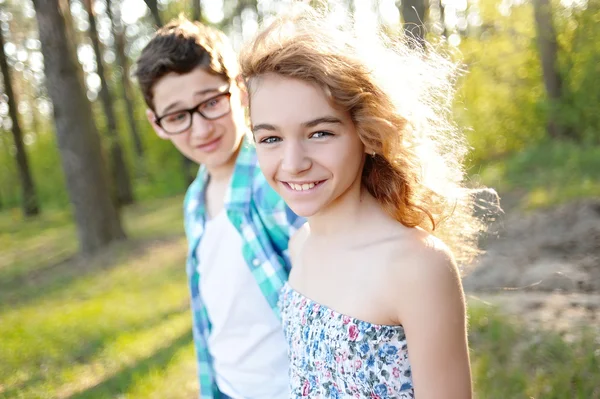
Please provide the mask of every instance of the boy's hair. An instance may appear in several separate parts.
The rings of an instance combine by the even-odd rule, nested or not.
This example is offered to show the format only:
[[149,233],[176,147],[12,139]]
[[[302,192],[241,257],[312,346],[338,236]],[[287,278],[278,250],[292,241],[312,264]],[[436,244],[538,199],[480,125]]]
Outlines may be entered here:
[[362,184],[380,203],[391,216],[408,227],[419,227],[442,237],[452,249],[458,261],[468,262],[476,252],[475,238],[484,226],[473,214],[474,202],[472,190],[466,189],[463,182],[464,174],[462,161],[467,149],[466,142],[451,119],[450,110],[457,70],[455,64],[431,50],[424,51],[406,40],[396,42],[393,46],[380,36],[368,38],[365,31],[352,35],[349,29],[337,28],[322,15],[317,15],[315,11],[304,9],[299,13],[279,17],[242,50],[240,58],[241,69],[251,94],[260,84],[261,76],[272,73],[313,83],[322,88],[334,106],[349,112],[358,134],[368,153],[363,171]]
[[197,22],[192,22],[181,15],[158,30],[143,50],[138,60],[135,73],[147,105],[154,110],[153,91],[154,85],[164,76],[169,73],[185,74],[198,67],[202,67],[208,72],[223,77],[226,81],[233,82],[239,75],[239,68],[236,55],[227,37],[220,31]]

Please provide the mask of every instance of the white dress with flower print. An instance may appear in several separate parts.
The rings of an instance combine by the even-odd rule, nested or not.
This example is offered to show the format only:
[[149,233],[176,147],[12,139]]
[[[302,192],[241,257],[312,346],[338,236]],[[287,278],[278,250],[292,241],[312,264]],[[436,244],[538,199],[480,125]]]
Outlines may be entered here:
[[291,398],[354,398],[385,399],[389,398],[408,399],[414,398],[414,393],[403,326],[376,325],[338,313],[307,298],[286,284],[281,291],[280,302],[284,332],[289,345],[290,365]]

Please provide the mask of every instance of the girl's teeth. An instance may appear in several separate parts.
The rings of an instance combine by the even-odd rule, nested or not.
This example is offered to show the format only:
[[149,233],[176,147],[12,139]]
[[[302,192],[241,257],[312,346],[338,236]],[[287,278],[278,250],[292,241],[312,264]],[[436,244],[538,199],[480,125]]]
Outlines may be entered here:
[[296,191],[302,191],[312,189],[315,185],[315,183],[306,183],[301,185],[299,184],[289,183],[291,184],[289,184],[292,189]]

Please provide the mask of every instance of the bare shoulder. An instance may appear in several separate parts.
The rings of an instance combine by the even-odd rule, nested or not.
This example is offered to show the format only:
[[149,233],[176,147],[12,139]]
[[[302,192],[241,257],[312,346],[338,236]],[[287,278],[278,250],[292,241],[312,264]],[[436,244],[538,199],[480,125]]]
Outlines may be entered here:
[[290,256],[293,262],[295,260],[297,255],[300,251],[304,244],[309,234],[310,230],[308,223],[304,223],[290,238],[288,247],[289,247]]
[[451,251],[443,241],[436,237],[421,230],[412,228],[398,238],[389,242],[386,246],[388,270],[398,274],[402,281],[409,280],[413,282],[421,281],[435,284],[439,279],[446,280],[455,280],[459,278],[459,274],[457,266]]
[[388,292],[394,297],[396,306],[395,313],[401,317],[421,307],[413,305],[437,304],[433,307],[441,311],[447,311],[448,305],[459,311],[464,305],[464,298],[459,270],[450,249],[438,238],[419,230],[414,230],[388,247],[388,255],[386,259],[386,269],[389,276]]

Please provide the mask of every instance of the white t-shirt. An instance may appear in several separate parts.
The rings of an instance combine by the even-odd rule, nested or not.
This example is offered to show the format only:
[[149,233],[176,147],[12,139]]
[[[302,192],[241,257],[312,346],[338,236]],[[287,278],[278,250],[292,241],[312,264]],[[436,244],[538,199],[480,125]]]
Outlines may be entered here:
[[235,399],[289,399],[289,362],[287,352],[287,344],[284,337],[281,323],[268,304],[242,255],[242,240],[240,234],[231,223],[223,209],[214,219],[206,221],[204,234],[197,250],[199,262],[200,292],[212,325],[208,343],[213,362],[218,387],[223,393]]

